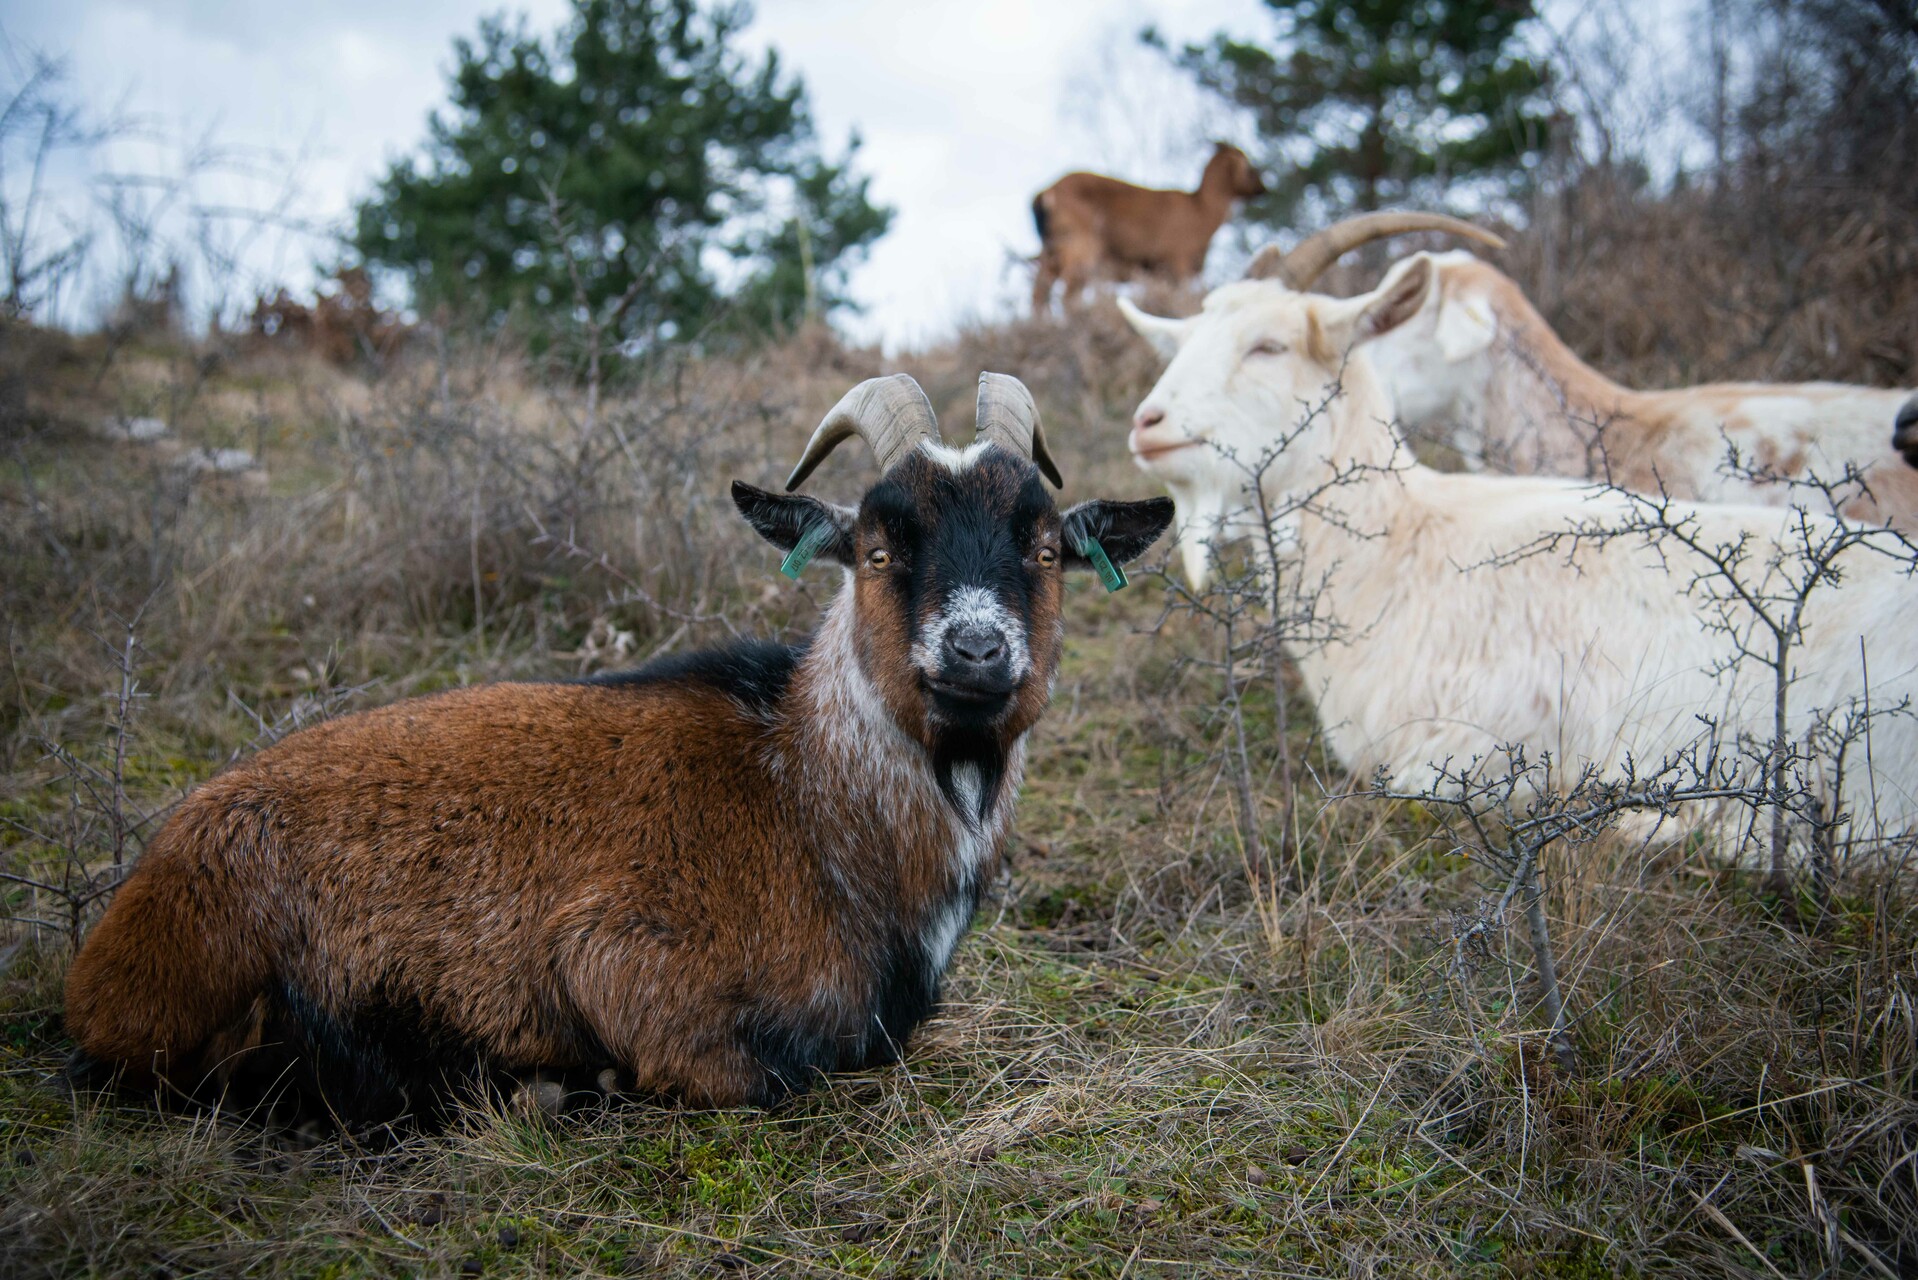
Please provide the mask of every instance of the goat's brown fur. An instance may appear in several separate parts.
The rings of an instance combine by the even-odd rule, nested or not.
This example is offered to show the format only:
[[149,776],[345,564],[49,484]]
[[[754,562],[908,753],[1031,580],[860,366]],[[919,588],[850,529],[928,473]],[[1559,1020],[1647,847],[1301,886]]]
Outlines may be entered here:
[[1064,279],[1066,300],[1075,300],[1095,277],[1123,278],[1140,273],[1155,275],[1178,284],[1200,275],[1211,240],[1238,200],[1262,194],[1265,189],[1257,171],[1240,149],[1221,142],[1208,162],[1196,191],[1148,189],[1096,173],[1076,172],[1063,177],[1034,197],[1033,210],[1042,245],[1037,261],[1032,303],[1035,315],[1047,310],[1055,283]]
[[[763,1094],[760,1072],[728,1035],[743,999],[803,1008],[830,990],[850,1008],[865,1007],[867,992],[843,989],[865,977],[817,892],[817,854],[758,802],[775,787],[775,763],[803,746],[717,691],[677,686],[499,685],[457,691],[348,717],[299,734],[196,790],[169,822],[75,964],[68,984],[68,1025],[91,1056],[123,1065],[135,1087],[163,1077],[189,1092],[226,1079],[235,1065],[194,1056],[208,1038],[246,1021],[268,984],[288,986],[339,1019],[396,1005],[440,1041],[484,1047],[490,1064],[507,1071],[621,1065],[639,1088],[679,1093],[698,1103],[729,1106]],[[936,839],[892,841],[855,847],[877,882],[925,895],[940,875]],[[941,815],[924,811],[906,824],[930,836]],[[815,675],[800,672],[791,695],[804,698]]]

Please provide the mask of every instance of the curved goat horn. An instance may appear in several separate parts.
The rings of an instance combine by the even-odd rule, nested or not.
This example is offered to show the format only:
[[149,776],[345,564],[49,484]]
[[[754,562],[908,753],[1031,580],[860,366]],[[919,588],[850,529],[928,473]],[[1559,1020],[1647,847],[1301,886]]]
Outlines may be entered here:
[[838,444],[856,433],[866,440],[874,453],[882,475],[923,441],[941,442],[936,418],[926,395],[913,378],[903,373],[865,380],[853,388],[824,416],[787,480],[785,490],[794,491]]
[[1374,212],[1347,218],[1308,237],[1289,252],[1281,252],[1277,246],[1267,246],[1254,257],[1246,273],[1246,279],[1274,279],[1294,290],[1305,290],[1342,256],[1371,241],[1413,231],[1443,231],[1499,248],[1506,247],[1504,239],[1471,223],[1443,215],[1415,212]]
[[1017,377],[982,371],[979,380],[976,408],[976,440],[989,441],[1033,461],[1055,488],[1063,487],[1062,477],[1046,446],[1036,405],[1027,387]]

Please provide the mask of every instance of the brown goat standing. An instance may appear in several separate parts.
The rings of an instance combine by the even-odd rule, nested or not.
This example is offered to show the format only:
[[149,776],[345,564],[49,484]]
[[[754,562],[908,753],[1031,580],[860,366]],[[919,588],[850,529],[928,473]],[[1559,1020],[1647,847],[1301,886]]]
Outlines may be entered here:
[[1239,148],[1220,142],[1207,163],[1197,191],[1147,189],[1099,174],[1076,172],[1063,177],[1034,197],[1032,209],[1041,243],[1032,298],[1034,315],[1047,311],[1055,282],[1064,279],[1066,301],[1074,301],[1094,277],[1121,279],[1137,273],[1153,274],[1178,284],[1200,275],[1211,239],[1230,214],[1234,201],[1263,194],[1265,188],[1256,169]]

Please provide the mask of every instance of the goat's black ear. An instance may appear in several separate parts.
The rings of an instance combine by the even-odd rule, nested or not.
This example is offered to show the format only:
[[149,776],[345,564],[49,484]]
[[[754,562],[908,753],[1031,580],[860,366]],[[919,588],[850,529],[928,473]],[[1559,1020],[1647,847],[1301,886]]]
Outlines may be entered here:
[[736,480],[731,485],[732,498],[739,511],[761,536],[783,551],[790,551],[810,529],[821,526],[829,530],[824,542],[817,546],[815,555],[849,567],[853,558],[852,530],[856,513],[850,509],[826,503],[807,495],[773,493]]
[[1090,569],[1094,563],[1079,549],[1087,538],[1098,540],[1111,562],[1122,565],[1135,559],[1146,551],[1171,523],[1175,510],[1172,499],[1160,497],[1139,501],[1093,500],[1076,505],[1065,514],[1063,524],[1066,564],[1069,569]]

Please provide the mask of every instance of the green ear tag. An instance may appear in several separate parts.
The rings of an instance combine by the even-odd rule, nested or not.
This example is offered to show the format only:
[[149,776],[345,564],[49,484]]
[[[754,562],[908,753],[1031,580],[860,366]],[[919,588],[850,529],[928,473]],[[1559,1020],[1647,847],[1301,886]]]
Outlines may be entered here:
[[836,531],[828,521],[818,521],[809,526],[781,563],[780,572],[791,579],[798,580],[804,568]]
[[1077,550],[1091,561],[1100,579],[1108,593],[1115,592],[1127,586],[1129,581],[1122,568],[1112,563],[1100,542],[1090,536],[1079,541]]

